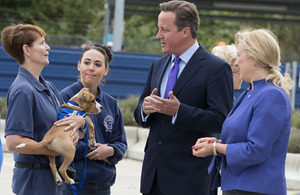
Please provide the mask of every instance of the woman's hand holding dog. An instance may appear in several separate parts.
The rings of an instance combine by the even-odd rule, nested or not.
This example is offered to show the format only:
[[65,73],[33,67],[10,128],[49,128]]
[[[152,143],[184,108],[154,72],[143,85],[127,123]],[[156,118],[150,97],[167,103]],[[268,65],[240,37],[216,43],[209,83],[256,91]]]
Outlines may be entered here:
[[84,129],[85,127],[85,121],[84,117],[72,114],[69,114],[69,117],[64,117],[64,118],[59,120],[54,123],[55,126],[68,126],[63,130],[67,131],[72,130],[71,136],[73,140],[74,145],[77,145],[79,139],[78,130],[79,128]]

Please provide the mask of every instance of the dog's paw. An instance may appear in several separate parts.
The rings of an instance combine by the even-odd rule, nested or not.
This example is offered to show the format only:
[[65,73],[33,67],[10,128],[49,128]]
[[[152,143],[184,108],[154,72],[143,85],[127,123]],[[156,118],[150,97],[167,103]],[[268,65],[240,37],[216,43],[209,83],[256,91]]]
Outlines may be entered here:
[[62,181],[56,181],[57,185],[61,186],[62,185]]
[[72,179],[70,179],[70,184],[75,184],[75,181]]
[[24,143],[17,145],[16,148],[24,148],[26,145],[26,143]]
[[56,172],[56,182],[58,185],[62,185],[62,181],[63,182],[61,177],[60,176],[58,172]]

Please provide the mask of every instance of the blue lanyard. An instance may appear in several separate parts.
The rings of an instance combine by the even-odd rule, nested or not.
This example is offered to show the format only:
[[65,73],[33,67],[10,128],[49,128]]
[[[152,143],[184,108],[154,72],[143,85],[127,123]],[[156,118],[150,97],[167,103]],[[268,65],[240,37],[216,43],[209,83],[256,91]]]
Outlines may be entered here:
[[[87,122],[88,121],[85,121],[86,125],[86,132],[84,136],[86,143],[85,153],[84,155],[85,167],[83,175],[78,184],[77,190],[74,184],[70,185],[72,186],[72,190],[74,195],[78,195],[81,190],[82,187],[85,179],[86,177],[87,161],[86,154],[87,156],[88,146],[88,142],[89,128]],[[72,167],[74,168],[74,160],[72,163]]]

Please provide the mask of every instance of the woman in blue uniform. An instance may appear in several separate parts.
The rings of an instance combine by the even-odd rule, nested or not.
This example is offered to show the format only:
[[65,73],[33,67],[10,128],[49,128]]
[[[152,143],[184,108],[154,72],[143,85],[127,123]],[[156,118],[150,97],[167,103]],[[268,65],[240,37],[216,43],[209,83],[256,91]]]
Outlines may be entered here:
[[237,194],[244,195],[262,194],[283,195],[287,194],[285,175],[285,163],[290,131],[292,110],[288,96],[289,90],[294,86],[289,76],[282,76],[279,68],[280,64],[280,49],[275,35],[272,32],[262,29],[256,30],[248,30],[236,33],[236,44],[238,48],[238,57],[236,63],[237,68],[239,69],[242,80],[249,83],[250,87],[242,93],[235,105],[227,117],[222,127],[221,140],[223,141],[218,141],[214,138],[202,138],[198,140],[193,150],[194,155],[200,157],[207,156],[212,154],[216,155],[221,154],[220,158],[222,163],[221,180],[221,187],[224,195],[233,195]]
[[[94,151],[90,150],[87,153],[87,165],[85,170],[85,150],[86,144],[83,139],[79,141],[76,147],[76,154],[74,160],[74,167],[76,170],[76,181],[80,183],[75,186],[81,195],[87,195],[92,194],[103,195],[110,194],[110,187],[114,184],[116,176],[116,170],[115,166],[123,157],[127,149],[127,145],[122,116],[115,99],[103,91],[99,86],[103,78],[109,71],[109,64],[112,58],[112,52],[105,46],[99,45],[95,45],[90,47],[85,48],[78,63],[78,70],[80,73],[80,80],[60,92],[65,100],[67,100],[74,95],[84,87],[87,87],[95,96],[97,101],[103,106],[103,110],[98,114],[93,114],[89,115],[94,123],[97,147]],[[71,185],[65,184],[63,191],[65,195],[73,194]],[[84,180],[82,188],[77,186]],[[86,176],[83,180],[83,172],[86,171]]]
[[[53,178],[49,165],[49,161],[46,155],[58,155],[57,153],[50,150],[45,147],[39,147],[34,149],[22,148],[16,148],[16,146],[22,143],[32,143],[41,141],[43,137],[57,119],[58,113],[63,100],[60,94],[52,83],[45,80],[41,75],[43,68],[49,64],[48,56],[50,48],[45,41],[45,32],[38,26],[27,24],[10,25],[2,30],[1,39],[2,45],[5,52],[17,61],[20,65],[18,73],[8,92],[7,99],[7,103],[8,109],[7,113],[5,130],[6,144],[9,150],[14,152],[15,167],[13,171],[13,176],[12,187],[13,193],[20,195],[57,195],[61,194],[61,187],[57,185]],[[72,117],[74,120],[68,119],[70,126],[77,128],[84,127],[85,123],[83,117]]]

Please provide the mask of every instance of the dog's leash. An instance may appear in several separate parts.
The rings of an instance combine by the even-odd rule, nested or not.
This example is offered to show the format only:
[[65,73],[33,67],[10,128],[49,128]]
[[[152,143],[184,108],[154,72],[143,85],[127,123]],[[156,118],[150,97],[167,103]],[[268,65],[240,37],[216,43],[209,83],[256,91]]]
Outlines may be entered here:
[[[77,190],[74,184],[71,184],[72,190],[74,195],[78,195],[81,190],[82,187],[85,179],[86,177],[87,161],[86,154],[87,156],[88,146],[88,142],[89,128],[86,120],[85,119],[86,127],[86,132],[84,136],[85,140],[86,140],[86,144],[85,153],[84,155],[85,167],[83,175],[78,184]],[[74,168],[74,160],[72,163],[72,167]]]

